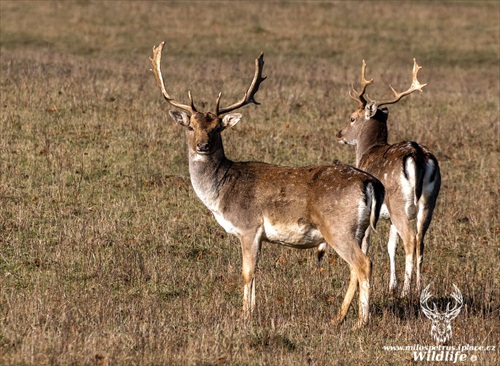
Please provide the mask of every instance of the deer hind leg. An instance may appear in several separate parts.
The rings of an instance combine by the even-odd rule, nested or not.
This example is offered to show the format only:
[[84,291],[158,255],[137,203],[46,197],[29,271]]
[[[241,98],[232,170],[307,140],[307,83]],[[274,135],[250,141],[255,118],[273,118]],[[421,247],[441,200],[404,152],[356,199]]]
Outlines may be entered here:
[[424,252],[424,237],[432,219],[432,208],[430,211],[428,206],[425,203],[419,202],[419,212],[417,218],[417,224],[416,247],[416,288],[417,294],[420,294],[421,288],[422,269]]
[[371,227],[370,226],[366,229],[365,234],[363,238],[361,247],[362,248],[362,252],[367,255],[369,250],[370,244]]
[[250,234],[241,236],[240,238],[242,250],[242,274],[244,283],[243,292],[243,319],[248,320],[255,308],[255,272],[261,245],[261,231],[256,234]]
[[[369,311],[370,289],[371,272],[372,266],[370,261],[367,256],[356,248],[354,255],[354,260],[350,263],[351,267],[351,272],[354,271],[356,279],[352,274],[351,277],[348,292],[345,297],[344,302],[341,309],[348,308],[354,294],[357,283],[359,286],[359,305],[358,320],[355,327],[360,327],[367,324],[369,320]],[[352,294],[348,293],[352,286],[353,287]],[[347,298],[349,294],[352,298]]]
[[392,223],[390,227],[389,239],[387,247],[389,256],[390,264],[390,271],[389,290],[391,293],[395,293],[397,289],[396,263],[396,252],[399,239],[399,235],[396,226]]
[[367,256],[361,250],[360,245],[353,236],[347,235],[343,235],[333,236],[333,231],[337,233],[341,232],[341,229],[330,231],[325,234],[325,230],[320,230],[328,243],[332,246],[342,259],[343,259],[350,265],[350,279],[348,289],[338,313],[333,322],[339,323],[344,320],[358,286],[360,291],[359,298],[359,315],[357,327],[367,324],[369,320],[369,305],[370,291],[371,263]]
[[424,180],[423,193],[418,202],[417,227],[417,239],[416,255],[417,259],[416,278],[416,285],[417,293],[420,294],[421,288],[422,270],[424,251],[424,238],[432,220],[433,213],[436,203],[440,187],[440,176],[438,171],[437,176],[433,182],[428,182],[428,173],[427,171]]
[[332,322],[336,323],[342,323],[348,311],[353,298],[357,288],[358,283],[358,279],[357,274],[352,266],[350,269],[350,279],[348,289],[345,295],[341,306],[339,311]]
[[401,297],[406,297],[410,294],[412,277],[416,247],[416,238],[414,230],[410,227],[410,223],[408,223],[404,230],[403,238],[405,251],[405,274],[402,292],[401,293]]
[[[416,235],[414,227],[414,220],[409,221],[405,214],[397,215],[392,214],[390,219],[397,230],[397,232],[403,241],[405,253],[405,271],[403,287],[401,293],[401,297],[407,297],[410,293],[416,247]],[[395,245],[389,249],[389,254],[395,255]],[[393,239],[396,235],[391,225],[391,239]],[[394,253],[390,253],[392,249]]]

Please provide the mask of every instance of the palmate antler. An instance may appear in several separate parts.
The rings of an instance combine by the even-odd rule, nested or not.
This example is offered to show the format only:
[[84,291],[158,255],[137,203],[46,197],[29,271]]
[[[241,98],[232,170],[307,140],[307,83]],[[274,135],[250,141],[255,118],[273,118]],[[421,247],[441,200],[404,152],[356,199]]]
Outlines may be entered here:
[[[254,77],[248,89],[241,100],[227,107],[220,108],[220,101],[222,93],[219,94],[216,100],[215,115],[220,116],[248,104],[252,103],[257,105],[261,104],[255,100],[255,95],[258,91],[260,84],[267,78],[262,76],[262,71],[264,63],[263,57],[263,53],[255,60],[255,72]],[[194,104],[190,91],[188,94],[190,101],[190,105],[186,105],[178,102],[172,97],[168,93],[165,87],[160,65],[161,61],[161,55],[165,41],[156,46],[153,47],[153,57],[149,57],[153,66],[152,70],[155,76],[157,83],[161,90],[164,97],[171,105],[187,112],[191,115],[196,112],[198,112],[194,105]]]
[[[412,83],[409,89],[403,92],[398,93],[391,85],[389,85],[394,94],[394,99],[384,100],[376,103],[378,108],[379,106],[397,103],[401,98],[414,92],[415,91],[422,91],[422,88],[428,84],[422,84],[421,85],[417,78],[418,71],[422,68],[416,62],[415,58],[413,58],[414,63],[412,75]],[[365,77],[366,64],[364,59],[362,62],[361,79],[361,92],[356,91],[353,86],[351,91],[349,91],[349,96],[354,100],[358,102],[360,106],[360,108],[364,108],[370,100],[367,95],[365,96],[366,89],[369,85],[373,84],[373,79],[367,80]]]
[[188,95],[190,100],[190,105],[182,104],[178,102],[167,93],[164,83],[161,71],[160,62],[161,64],[161,55],[165,42],[161,42],[158,46],[153,46],[153,57],[150,57],[150,61],[152,62],[153,68],[152,70],[155,76],[157,83],[160,88],[165,99],[173,106],[186,111],[191,114],[197,111],[194,104],[190,91],[188,91]]
[[[361,83],[361,92],[357,92],[354,88],[354,86],[352,86],[352,91],[349,91],[349,96],[354,100],[358,102],[360,106],[360,108],[364,108],[368,102],[368,101],[364,96],[367,86],[368,86],[374,83],[373,79],[367,80],[366,81],[365,75],[366,63],[364,59],[362,62]],[[354,96],[352,93],[350,92],[354,92]]]
[[254,77],[247,91],[244,95],[242,99],[235,103],[227,107],[223,108],[219,108],[219,104],[222,93],[221,91],[217,98],[216,103],[215,114],[219,116],[221,115],[237,109],[247,104],[252,103],[257,105],[261,104],[254,99],[255,95],[258,91],[260,84],[267,78],[262,76],[262,71],[264,63],[263,56],[264,56],[262,52],[259,57],[255,61],[255,70]]
[[422,91],[422,88],[428,84],[421,84],[417,79],[417,73],[422,67],[418,65],[414,57],[413,61],[414,61],[412,76],[412,83],[409,89],[403,92],[399,93],[390,85],[389,85],[394,94],[394,98],[389,100],[382,101],[377,103],[379,107],[383,105],[393,104],[399,101],[403,97],[412,93],[415,91]]

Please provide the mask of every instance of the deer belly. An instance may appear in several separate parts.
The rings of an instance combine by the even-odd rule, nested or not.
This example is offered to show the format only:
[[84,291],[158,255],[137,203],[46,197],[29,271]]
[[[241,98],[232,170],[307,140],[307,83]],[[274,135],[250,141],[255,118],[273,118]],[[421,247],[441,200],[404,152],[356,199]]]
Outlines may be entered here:
[[271,242],[298,248],[310,248],[315,247],[325,241],[319,230],[309,225],[305,225],[286,223],[271,223],[270,221],[265,219],[264,222],[264,239]]

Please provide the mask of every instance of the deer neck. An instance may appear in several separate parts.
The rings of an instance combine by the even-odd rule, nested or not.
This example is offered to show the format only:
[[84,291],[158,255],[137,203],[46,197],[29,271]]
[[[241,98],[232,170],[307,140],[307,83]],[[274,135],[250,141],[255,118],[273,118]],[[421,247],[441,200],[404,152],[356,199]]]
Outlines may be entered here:
[[202,202],[212,211],[218,211],[218,204],[220,200],[222,189],[229,170],[233,162],[226,158],[223,147],[221,142],[220,147],[210,155],[203,155],[197,154],[190,146],[188,149],[190,179],[195,192]]
[[370,119],[364,123],[362,128],[358,136],[356,147],[356,166],[359,167],[360,162],[363,157],[374,147],[379,146],[384,146],[388,144],[388,134],[386,121],[382,122],[374,119]]

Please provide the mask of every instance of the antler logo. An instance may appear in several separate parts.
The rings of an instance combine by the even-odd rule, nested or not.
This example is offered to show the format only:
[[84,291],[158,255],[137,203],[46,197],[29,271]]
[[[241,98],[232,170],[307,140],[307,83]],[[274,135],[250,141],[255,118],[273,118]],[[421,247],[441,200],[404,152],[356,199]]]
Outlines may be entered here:
[[420,302],[422,310],[426,317],[428,317],[432,322],[431,334],[437,342],[442,344],[451,339],[452,333],[451,321],[457,317],[461,310],[463,303],[463,297],[461,292],[453,283],[454,290],[451,294],[451,296],[455,301],[454,307],[450,309],[451,303],[447,304],[446,310],[442,312],[437,309],[436,303],[432,302],[433,308],[431,309],[428,304],[428,300],[433,296],[429,293],[430,284],[421,292]]

